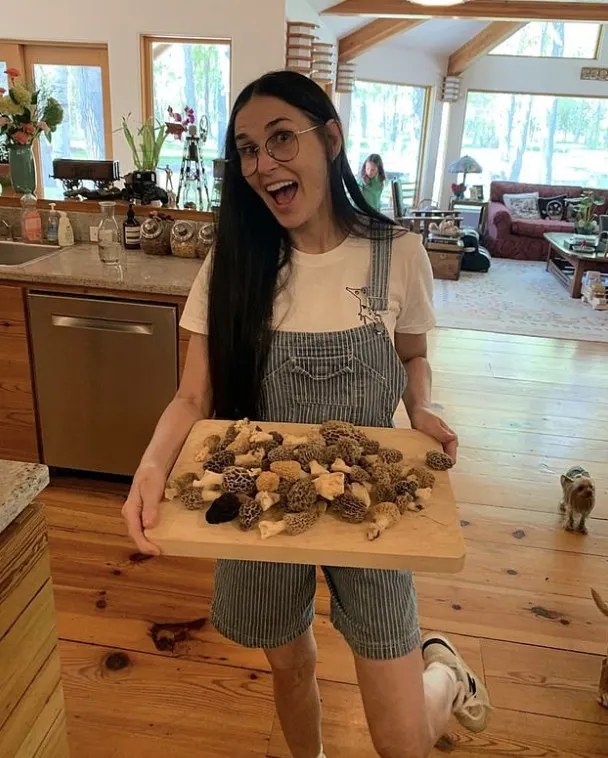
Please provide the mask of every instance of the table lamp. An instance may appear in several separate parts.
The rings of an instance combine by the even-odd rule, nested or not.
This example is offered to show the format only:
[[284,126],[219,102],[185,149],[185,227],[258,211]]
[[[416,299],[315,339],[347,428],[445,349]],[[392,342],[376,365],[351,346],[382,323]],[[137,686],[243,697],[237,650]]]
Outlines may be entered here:
[[455,174],[463,173],[463,178],[461,183],[455,183],[451,185],[454,196],[458,199],[463,199],[466,186],[466,179],[467,173],[482,173],[482,168],[476,160],[470,156],[464,155],[452,163],[448,167],[448,173]]

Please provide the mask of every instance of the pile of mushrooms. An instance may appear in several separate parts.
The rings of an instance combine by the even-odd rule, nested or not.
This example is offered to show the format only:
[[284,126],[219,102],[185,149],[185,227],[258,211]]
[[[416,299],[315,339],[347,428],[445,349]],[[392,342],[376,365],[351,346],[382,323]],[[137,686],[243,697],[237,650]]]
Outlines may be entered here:
[[437,451],[428,451],[424,465],[409,466],[400,450],[383,447],[350,422],[331,420],[298,435],[283,435],[275,431],[266,432],[246,418],[230,425],[224,435],[212,434],[205,439],[194,457],[203,469],[200,474],[189,472],[173,478],[168,484],[165,493],[168,499],[178,499],[189,509],[206,509],[205,518],[209,524],[237,521],[242,530],[258,529],[263,540],[278,534],[299,535],[311,529],[326,511],[348,523],[365,525],[367,538],[373,541],[398,522],[407,511],[420,511],[432,496],[436,476],[431,469],[445,470],[454,464],[450,457]]

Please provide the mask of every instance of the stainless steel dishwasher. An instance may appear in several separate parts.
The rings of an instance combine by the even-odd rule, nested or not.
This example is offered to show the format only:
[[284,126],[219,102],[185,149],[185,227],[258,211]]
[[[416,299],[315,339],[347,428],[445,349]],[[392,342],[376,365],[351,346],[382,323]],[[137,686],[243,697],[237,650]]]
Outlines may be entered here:
[[177,308],[173,306],[110,300],[102,298],[34,293],[28,295],[34,378],[44,464],[50,466],[125,475],[133,474],[162,412],[175,393],[178,381],[177,335]]

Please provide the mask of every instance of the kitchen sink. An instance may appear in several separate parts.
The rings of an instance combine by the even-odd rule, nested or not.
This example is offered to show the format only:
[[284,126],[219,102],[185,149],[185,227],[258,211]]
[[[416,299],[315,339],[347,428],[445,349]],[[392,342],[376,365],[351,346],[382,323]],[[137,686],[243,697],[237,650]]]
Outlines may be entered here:
[[10,240],[0,240],[0,268],[6,266],[20,266],[30,264],[54,254],[62,250],[56,245],[23,242]]

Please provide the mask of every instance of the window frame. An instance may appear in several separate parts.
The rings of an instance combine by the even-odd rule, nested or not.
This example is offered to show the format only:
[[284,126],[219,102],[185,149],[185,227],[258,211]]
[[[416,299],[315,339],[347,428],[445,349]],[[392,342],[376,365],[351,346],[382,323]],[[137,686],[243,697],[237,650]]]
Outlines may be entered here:
[[[7,65],[20,69],[29,81],[34,81],[34,65],[43,65],[93,66],[101,68],[102,103],[104,122],[104,146],[107,160],[113,160],[112,137],[111,102],[108,48],[106,44],[96,43],[79,43],[34,41],[36,42],[0,39],[0,58],[7,61]],[[38,141],[33,146],[33,152],[37,173],[37,197],[43,198],[42,168]]]
[[140,39],[141,81],[141,109],[144,121],[154,117],[153,78],[153,69],[152,46],[156,43],[206,44],[224,44],[228,46],[229,50],[230,79],[228,97],[228,101],[232,103],[233,77],[232,42],[231,38],[187,37],[176,35],[151,35],[141,34]]
[[[499,59],[501,58],[506,59],[549,60],[554,61],[558,60],[569,61],[598,61],[600,57],[600,53],[604,42],[604,35],[606,27],[608,23],[600,22],[586,22],[589,23],[595,23],[599,24],[598,34],[596,40],[595,51],[592,57],[547,56],[537,55],[523,55],[500,53],[494,53],[493,49],[487,52],[488,56]],[[495,46],[498,47],[507,40],[504,40]],[[536,22],[533,21],[528,21],[526,25]]]
[[[424,85],[386,80],[372,79],[364,77],[355,77],[353,88],[358,81],[369,84],[376,84],[407,87],[422,89],[424,92],[424,102],[422,124],[422,132],[415,179],[415,189],[413,201],[416,206],[420,197],[423,172],[426,156],[429,134],[429,125],[432,102],[432,95],[433,85]],[[350,93],[351,106],[354,90]],[[347,143],[344,148],[347,149]]]

